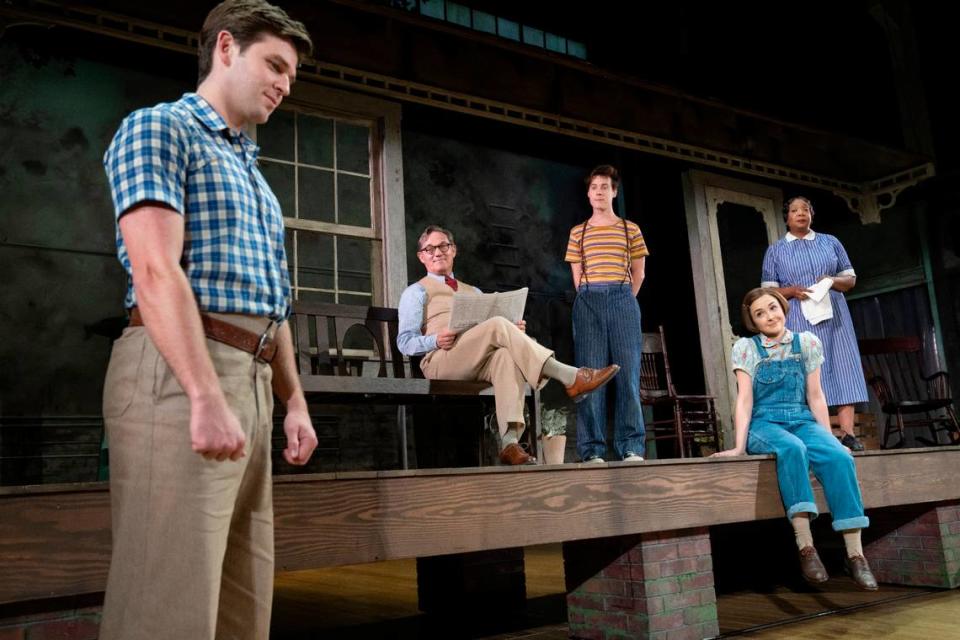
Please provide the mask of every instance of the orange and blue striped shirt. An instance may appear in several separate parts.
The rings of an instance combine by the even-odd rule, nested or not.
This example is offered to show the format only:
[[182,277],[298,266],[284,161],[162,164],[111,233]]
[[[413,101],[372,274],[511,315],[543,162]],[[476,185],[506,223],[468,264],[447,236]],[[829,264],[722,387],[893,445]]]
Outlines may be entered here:
[[[626,234],[622,220],[615,225],[591,226],[585,222],[575,226],[570,233],[564,261],[584,265],[582,282],[596,284],[629,282],[631,278],[630,269],[631,261],[650,255],[638,225],[630,221],[626,221]],[[629,236],[629,260],[627,256],[627,240]],[[585,228],[586,233],[581,242]]]

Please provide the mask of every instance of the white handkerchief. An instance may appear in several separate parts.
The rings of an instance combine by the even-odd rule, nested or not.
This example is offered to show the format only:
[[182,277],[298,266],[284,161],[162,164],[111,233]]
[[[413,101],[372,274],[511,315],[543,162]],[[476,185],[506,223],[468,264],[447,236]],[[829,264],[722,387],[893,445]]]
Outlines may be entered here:
[[828,293],[834,283],[833,279],[828,277],[823,279],[813,286],[809,288],[808,298],[801,301],[801,311],[810,324],[817,324],[825,320],[831,319],[833,315],[832,305]]

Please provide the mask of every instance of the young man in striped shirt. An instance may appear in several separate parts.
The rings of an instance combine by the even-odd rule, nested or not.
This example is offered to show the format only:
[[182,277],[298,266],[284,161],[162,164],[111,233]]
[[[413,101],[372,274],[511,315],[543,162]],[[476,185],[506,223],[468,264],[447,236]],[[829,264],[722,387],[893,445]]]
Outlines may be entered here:
[[[643,282],[648,251],[638,225],[614,214],[613,201],[618,192],[619,174],[611,165],[600,165],[586,177],[588,199],[592,209],[591,218],[571,229],[565,260],[570,263],[573,280],[577,293],[573,309],[573,324],[575,348],[575,365],[592,368],[598,362],[612,362],[620,365],[622,370],[616,381],[614,448],[618,457],[627,462],[642,462],[645,451],[645,430],[639,396],[640,352],[642,340],[639,305],[636,297]],[[606,413],[605,394],[602,390],[578,405],[577,450],[583,462],[603,463],[606,453]]]

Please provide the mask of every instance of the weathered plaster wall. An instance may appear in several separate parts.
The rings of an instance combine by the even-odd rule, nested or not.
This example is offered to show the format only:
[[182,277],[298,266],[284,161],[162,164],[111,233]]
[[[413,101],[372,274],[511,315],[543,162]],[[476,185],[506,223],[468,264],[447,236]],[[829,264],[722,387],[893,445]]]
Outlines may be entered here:
[[187,83],[85,59],[52,44],[59,33],[30,27],[12,28],[0,43],[0,135],[5,140],[0,151],[0,267],[4,282],[0,290],[0,322],[10,339],[0,342],[0,415],[99,415],[102,378],[110,343],[108,336],[117,330],[116,318],[121,317],[125,278],[115,258],[113,210],[100,158],[121,118],[134,106],[177,95]]
[[[123,327],[123,297],[126,279],[115,256],[113,209],[100,159],[122,117],[134,107],[177,95],[190,85],[190,77],[174,81],[160,73],[124,68],[121,55],[111,62],[97,61],[81,43],[59,30],[27,26],[10,28],[0,42],[0,189],[0,326],[7,338],[0,342],[0,447],[5,458],[3,479],[36,482],[95,478],[102,384],[112,338]],[[81,448],[67,445],[92,440],[95,456],[68,462]],[[39,417],[28,424],[16,421],[16,416]],[[75,477],[77,473],[87,474],[92,461],[94,476]],[[137,66],[135,57],[124,61]]]

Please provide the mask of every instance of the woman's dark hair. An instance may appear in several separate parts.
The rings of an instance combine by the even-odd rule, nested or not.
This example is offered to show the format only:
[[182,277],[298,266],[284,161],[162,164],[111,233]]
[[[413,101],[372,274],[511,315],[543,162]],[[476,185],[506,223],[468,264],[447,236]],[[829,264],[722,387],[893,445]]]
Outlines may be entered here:
[[789,304],[784,296],[775,288],[760,287],[748,291],[743,300],[741,307],[741,318],[745,327],[752,333],[761,333],[755,324],[751,315],[750,310],[751,305],[758,299],[765,295],[769,295],[776,299],[783,311],[785,319],[789,313]]
[[804,196],[794,196],[787,199],[783,207],[783,213],[784,221],[786,222],[788,218],[789,210],[792,203],[797,200],[800,200],[806,203],[810,209],[811,217],[814,215],[814,207],[812,203],[809,199]]

